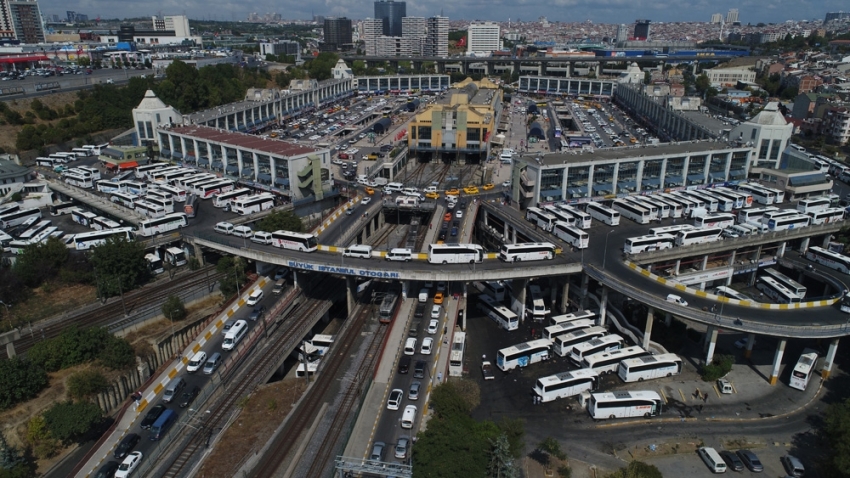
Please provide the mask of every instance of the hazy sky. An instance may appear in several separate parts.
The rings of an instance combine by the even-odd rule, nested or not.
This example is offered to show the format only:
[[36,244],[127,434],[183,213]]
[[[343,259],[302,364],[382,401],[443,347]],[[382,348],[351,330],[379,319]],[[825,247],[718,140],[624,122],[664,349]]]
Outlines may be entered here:
[[[848,0],[749,0],[540,0],[466,0],[453,2],[415,1],[407,0],[407,12],[408,16],[433,16],[442,13],[452,19],[505,21],[511,19],[534,20],[543,15],[551,21],[580,21],[589,20],[599,23],[630,23],[639,17],[661,22],[682,21],[708,21],[712,13],[725,13],[731,8],[738,8],[741,23],[777,23],[789,20],[815,19],[822,20],[827,11],[850,10]],[[309,19],[313,14],[329,16],[345,16],[356,19],[374,16],[373,0],[319,0],[312,2],[293,0],[256,0],[252,2],[238,2],[230,0],[161,0],[157,2],[131,2],[112,0],[81,0],[70,2],[59,0],[39,0],[40,7],[45,14],[57,14],[63,17],[68,9],[94,17],[106,18],[144,16],[156,14],[187,14],[191,19],[244,20],[250,12],[264,13],[278,12],[286,19]]]

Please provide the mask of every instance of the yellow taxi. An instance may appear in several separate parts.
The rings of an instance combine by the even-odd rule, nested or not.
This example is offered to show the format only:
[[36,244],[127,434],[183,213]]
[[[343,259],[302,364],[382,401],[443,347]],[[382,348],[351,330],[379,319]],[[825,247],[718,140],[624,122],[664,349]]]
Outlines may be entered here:
[[452,189],[447,190],[445,194],[448,196],[458,196],[460,195],[460,191],[456,188],[452,188]]
[[630,143],[633,144],[637,143],[637,139],[633,137],[630,137],[629,140]]
[[464,188],[463,189],[464,193],[469,194],[477,194],[479,193],[479,189],[475,186],[468,186]]
[[433,298],[433,302],[435,305],[439,305],[443,303],[444,301],[444,296],[443,292],[437,292]]
[[440,197],[438,192],[427,192],[426,194],[425,192],[425,197],[429,199],[437,199]]
[[368,187],[367,185],[364,190],[366,194],[371,195],[373,195],[375,191],[372,187]]
[[482,186],[482,189],[486,191],[486,190],[490,190],[495,188],[495,185],[492,183],[487,183]]

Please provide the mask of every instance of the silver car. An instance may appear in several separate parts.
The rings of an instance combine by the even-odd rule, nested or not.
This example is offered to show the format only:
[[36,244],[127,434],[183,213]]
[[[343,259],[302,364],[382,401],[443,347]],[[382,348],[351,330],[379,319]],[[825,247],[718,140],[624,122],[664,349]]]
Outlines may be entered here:
[[395,449],[395,455],[394,453],[395,458],[400,459],[405,459],[407,456],[409,445],[409,439],[405,437],[400,437]]

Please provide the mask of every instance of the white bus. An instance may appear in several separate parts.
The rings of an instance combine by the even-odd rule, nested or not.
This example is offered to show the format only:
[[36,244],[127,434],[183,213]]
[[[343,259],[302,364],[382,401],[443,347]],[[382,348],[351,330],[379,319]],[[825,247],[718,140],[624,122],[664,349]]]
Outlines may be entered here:
[[188,176],[194,174],[195,170],[184,168],[176,168],[174,169],[169,169],[157,170],[153,175],[153,182],[159,185],[162,184],[171,184],[175,179]]
[[123,183],[124,191],[132,194],[142,196],[146,194],[148,190],[148,184],[146,183],[134,181],[125,181]]
[[667,249],[673,247],[677,237],[670,234],[663,234],[657,235],[651,234],[637,237],[627,238],[624,245],[624,252],[627,254],[635,254],[649,251],[653,251]]
[[762,224],[767,225],[771,219],[776,219],[788,217],[793,216],[798,216],[802,214],[795,210],[791,209],[778,209],[780,210],[766,212],[760,220]]
[[620,213],[621,216],[632,220],[639,224],[648,224],[653,219],[649,211],[644,208],[622,200],[615,200],[612,204],[612,209]]
[[580,365],[583,363],[584,359],[595,354],[610,352],[622,349],[625,345],[625,341],[623,337],[618,334],[610,334],[587,341],[582,342],[575,345],[569,350],[564,350],[565,357],[568,352],[570,360],[575,364]]
[[502,371],[506,372],[518,367],[523,368],[532,364],[550,359],[551,341],[544,339],[537,339],[499,350],[496,356],[496,364]]
[[655,202],[667,205],[669,212],[669,217],[674,218],[680,218],[683,216],[684,206],[663,194],[658,194],[651,196]]
[[592,217],[587,213],[569,205],[564,204],[560,204],[556,206],[575,217],[576,221],[576,227],[583,229],[587,229],[591,227],[592,221]]
[[470,264],[482,262],[484,257],[484,250],[482,246],[475,244],[429,244],[428,249],[428,262],[432,264],[466,263]]
[[842,208],[829,208],[818,211],[806,213],[811,217],[811,225],[817,225],[833,223],[837,221],[841,221],[845,219],[845,210]]
[[557,219],[556,223],[559,221],[565,223],[569,225],[574,226],[576,222],[576,218],[572,215],[560,208],[556,206],[552,205],[548,205],[543,208],[546,213],[552,215]]
[[167,215],[168,214],[174,211],[173,202],[170,198],[166,199],[162,198],[157,195],[153,195],[149,192],[144,200],[154,205],[162,207],[165,211]]
[[518,316],[511,310],[501,304],[491,297],[485,294],[480,294],[479,299],[478,306],[482,311],[486,315],[497,323],[501,327],[508,331],[518,330],[519,321]]
[[662,210],[658,207],[652,203],[646,202],[634,196],[627,196],[618,200],[632,205],[636,207],[643,208],[649,212],[649,221],[658,220],[662,219]]
[[92,178],[87,178],[79,174],[72,172],[65,172],[64,177],[64,181],[68,184],[83,189],[89,189],[93,188],[94,184]]
[[318,246],[318,240],[316,234],[308,234],[280,230],[272,232],[272,245],[279,248],[295,250],[306,252],[314,252]]
[[696,229],[695,227],[689,224],[677,224],[677,225],[654,227],[649,229],[650,234],[659,235],[665,235],[667,234],[675,236],[679,231]]
[[669,195],[685,205],[686,213],[689,218],[697,209],[705,209],[706,207],[705,202],[701,198],[690,195],[682,191],[675,191],[670,193]]
[[545,304],[545,302],[542,297],[540,287],[532,284],[528,286],[529,293],[527,299],[531,304],[531,309],[526,308],[527,312],[533,316],[533,320],[538,321],[544,321],[546,317],[551,311]]
[[706,228],[704,229],[697,229],[685,231],[681,231],[677,234],[676,241],[676,245],[681,246],[706,243],[717,241],[721,238],[722,228]]
[[186,202],[187,194],[185,190],[171,185],[166,184],[162,184],[157,186],[158,190],[162,191],[171,195],[172,201],[177,202]]
[[554,316],[550,318],[550,325],[557,325],[568,322],[579,320],[588,319],[592,319],[596,317],[596,313],[590,310],[586,310],[575,313],[570,313],[558,316]]
[[209,199],[215,195],[228,192],[234,190],[234,182],[226,179],[222,179],[214,182],[200,184],[195,187],[193,192],[202,199]]
[[762,270],[763,273],[771,277],[797,295],[801,298],[805,297],[807,292],[807,288],[801,284],[775,269],[771,268],[767,268]]
[[5,252],[10,252],[10,244],[14,239],[13,237],[6,233],[0,230],[0,251]]
[[190,187],[196,183],[206,181],[213,180],[219,178],[215,175],[210,173],[200,173],[195,175],[184,176],[176,179],[172,181],[172,185],[177,186],[186,190],[189,191]]
[[95,230],[99,230],[114,229],[122,226],[117,222],[107,218],[101,216],[97,216],[90,222],[90,227]]
[[78,167],[74,168],[74,170],[82,172],[85,177],[86,173],[92,179],[96,181],[102,179],[100,170],[92,167],[83,165]]
[[565,398],[578,395],[585,391],[594,391],[598,388],[599,382],[599,375],[595,371],[589,370],[582,369],[539,378],[533,390],[534,394],[540,398],[543,403],[561,398]]
[[145,259],[148,265],[148,270],[153,274],[160,274],[164,272],[163,262],[158,252],[155,249],[153,252],[145,255]]
[[137,232],[140,236],[149,237],[159,234],[168,232],[188,226],[188,220],[185,213],[173,213],[160,218],[146,220],[140,223]]
[[135,174],[136,178],[141,179],[146,179],[146,175],[147,171],[150,171],[163,168],[168,167],[168,163],[151,163],[146,165],[138,166],[135,170]]
[[628,196],[632,199],[644,204],[650,205],[656,208],[657,210],[658,217],[662,218],[666,218],[670,217],[671,209],[669,204],[658,199],[654,196],[642,195],[635,196]]
[[499,253],[499,259],[505,262],[535,261],[542,260],[549,260],[554,259],[556,252],[556,246],[551,243],[521,243],[517,244],[503,244]]
[[457,377],[461,377],[463,373],[463,360],[466,338],[466,333],[461,331],[455,331],[452,340],[452,345],[449,358],[449,376]]
[[560,221],[557,221],[552,230],[552,234],[568,244],[578,249],[586,249],[589,245],[589,234],[586,232],[576,227]]
[[738,190],[743,192],[752,196],[754,202],[764,205],[769,206],[779,202],[780,201],[776,201],[776,195],[773,191],[767,190],[758,186],[750,184],[741,184],[737,186]]
[[717,197],[721,197],[732,201],[732,208],[737,210],[738,209],[746,208],[752,206],[752,196],[739,191],[735,191],[724,187],[715,187],[709,191]]
[[42,220],[36,222],[31,226],[21,233],[16,237],[20,240],[24,240],[29,241],[33,239],[38,234],[46,229],[51,226],[52,220]]
[[560,323],[556,325],[547,326],[544,330],[543,337],[553,342],[553,344],[557,337],[563,336],[582,329],[586,329],[595,326],[595,321],[588,319],[579,319]]
[[128,227],[121,228],[113,229],[108,230],[77,234],[74,237],[74,245],[77,250],[86,250],[104,244],[110,237],[122,238],[126,241],[132,241],[134,238],[132,228]]
[[776,218],[771,218],[768,222],[768,229],[771,231],[778,231],[795,229],[809,226],[811,219],[809,215],[795,215]]
[[771,206],[770,207],[766,207],[743,209],[738,212],[738,222],[740,223],[761,224],[762,217],[767,213],[779,211],[779,208]]
[[218,208],[225,208],[225,210],[229,210],[229,206],[233,200],[247,196],[251,195],[251,190],[247,188],[240,188],[229,192],[220,194],[214,197],[213,201],[213,205]]
[[801,199],[796,206],[797,211],[804,213],[814,212],[824,210],[832,206],[831,200],[827,197],[813,197],[809,198]]
[[36,166],[46,167],[52,169],[59,165],[64,163],[64,161],[57,158],[45,157],[37,157],[35,161]]
[[551,230],[558,218],[546,211],[538,208],[529,208],[527,211],[526,218],[535,224],[543,230],[547,232],[551,231]]
[[687,190],[680,193],[685,194],[703,203],[703,207],[710,213],[714,213],[718,212],[719,208],[719,201],[714,197],[710,195],[702,193],[702,191],[692,190]]
[[92,222],[97,216],[95,213],[78,209],[71,212],[72,221],[76,223],[87,227],[91,227]]
[[106,180],[96,181],[95,188],[97,191],[105,194],[109,194],[123,191],[124,189],[123,181]]
[[134,208],[136,201],[141,200],[140,196],[126,192],[117,191],[110,194],[110,201],[121,205],[128,208]]
[[[581,368],[588,368],[593,369],[602,374],[612,373],[617,371],[620,361],[627,359],[641,356],[649,354],[641,346],[632,346],[609,351],[603,351],[592,354],[585,354],[581,363]],[[605,337],[612,337],[610,335]]]
[[711,214],[700,216],[694,218],[694,226],[698,228],[703,228],[714,227],[723,229],[735,225],[735,214],[722,213],[720,214]]
[[818,358],[818,352],[808,348],[804,350],[796,364],[791,374],[789,382],[789,386],[796,389],[805,391],[812,376],[816,371],[816,366]]
[[620,219],[620,214],[619,212],[596,203],[592,202],[586,204],[586,212],[594,219],[612,227],[619,225]]
[[756,288],[776,302],[782,304],[800,303],[802,299],[787,288],[771,277],[767,276],[762,276],[757,279]]
[[658,393],[653,391],[617,391],[619,392],[592,393],[587,408],[590,415],[594,420],[636,417],[643,417],[647,418],[659,415],[662,410],[663,401]]
[[164,207],[145,200],[136,200],[133,207],[135,212],[150,218],[157,218],[165,216],[168,213]]
[[717,212],[731,212],[735,209],[735,205],[738,201],[717,193],[713,190],[709,189],[703,189],[698,191],[703,197],[710,198],[716,201],[717,205]]
[[267,210],[274,207],[274,195],[270,193],[261,193],[261,194],[250,196],[246,196],[234,199],[230,204],[230,211],[242,215],[247,215]]
[[483,292],[496,299],[496,301],[500,302],[504,300],[506,288],[502,283],[495,281],[490,281],[486,282],[482,282]]
[[69,201],[61,202],[50,206],[50,216],[58,216],[67,214],[71,213],[73,209],[79,206],[79,202],[75,200],[71,200]]
[[651,355],[623,360],[619,363],[618,374],[621,379],[625,382],[643,381],[656,378],[667,377],[680,374],[682,370],[682,359],[673,353],[667,353],[665,354]]
[[846,274],[850,274],[850,257],[816,246],[812,246],[807,249],[806,254],[806,259],[816,262],[825,266]]
[[184,265],[188,262],[186,258],[186,254],[184,250],[180,248],[176,247],[170,247],[166,249],[166,258],[169,263],[176,267],[179,267]]
[[714,294],[716,295],[734,299],[746,301],[750,301],[751,299],[745,295],[729,287],[723,286],[719,286],[714,290]]
[[606,336],[608,332],[606,328],[601,326],[594,326],[572,331],[564,335],[557,336],[553,341],[554,352],[561,357],[567,357],[571,352],[573,347],[581,343],[588,342],[592,340]]
[[31,218],[41,219],[41,212],[38,208],[20,209],[12,210],[11,208],[6,210],[7,212],[0,213],[0,229],[6,230],[19,225]]

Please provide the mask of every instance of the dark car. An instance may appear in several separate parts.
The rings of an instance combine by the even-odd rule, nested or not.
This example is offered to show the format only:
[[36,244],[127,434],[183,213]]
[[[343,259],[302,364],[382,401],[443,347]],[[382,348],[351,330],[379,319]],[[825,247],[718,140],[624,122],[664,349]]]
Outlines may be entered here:
[[120,465],[118,462],[113,461],[109,461],[102,466],[94,476],[94,478],[113,478],[114,474],[118,469]]
[[748,450],[738,450],[737,455],[749,470],[755,472],[763,472],[763,466],[759,459],[752,451]]
[[461,200],[458,204],[458,206],[460,209],[464,209],[467,207],[467,203],[465,200]]
[[126,457],[140,441],[140,436],[134,433],[130,433],[124,437],[118,445],[113,455],[117,459],[122,459]]
[[200,387],[196,386],[190,391],[184,391],[181,396],[179,404],[180,408],[185,408],[197,397],[200,392]]
[[720,451],[720,455],[726,463],[731,470],[736,471],[743,471],[744,465],[740,458],[733,452],[728,450]]
[[150,429],[159,417],[166,409],[165,405],[161,404],[158,404],[149,411],[145,416],[140,425],[142,429]]
[[441,229],[439,233],[438,240],[445,240],[447,235],[447,230],[445,229]]
[[424,378],[425,375],[426,363],[424,360],[417,360],[415,364],[414,371],[414,378]]
[[408,356],[402,356],[399,361],[398,372],[398,373],[403,374],[407,374],[409,371],[410,364],[412,359]]
[[415,310],[414,316],[418,318],[420,318],[424,316],[424,314],[427,304],[425,303],[417,303]]
[[456,227],[452,227],[450,234],[453,237],[457,236],[458,232],[458,228]]
[[391,151],[393,148],[393,146],[388,144],[387,144],[380,146],[380,151],[385,152]]
[[265,314],[266,310],[265,306],[260,305],[255,307],[249,316],[250,320],[255,321],[262,318]]
[[223,330],[226,331],[230,329],[235,323],[235,319],[232,319],[228,320],[224,323]]

